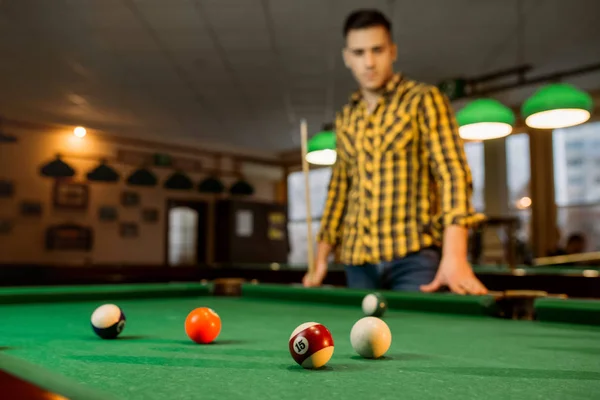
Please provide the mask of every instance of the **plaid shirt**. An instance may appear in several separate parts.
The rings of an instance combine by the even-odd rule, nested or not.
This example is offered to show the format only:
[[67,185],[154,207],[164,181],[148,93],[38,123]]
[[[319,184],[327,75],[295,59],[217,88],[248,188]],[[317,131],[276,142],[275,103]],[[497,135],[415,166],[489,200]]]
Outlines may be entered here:
[[337,160],[333,167],[323,216],[317,240],[331,244],[336,248],[340,261],[345,264],[358,265],[392,260],[433,245],[441,246],[444,228],[450,225],[470,227],[482,221],[485,216],[475,213],[471,200],[472,192],[472,178],[456,122],[447,98],[435,87],[409,80],[397,73],[387,84],[375,110],[370,115],[359,91],[354,94],[350,101],[336,117]]

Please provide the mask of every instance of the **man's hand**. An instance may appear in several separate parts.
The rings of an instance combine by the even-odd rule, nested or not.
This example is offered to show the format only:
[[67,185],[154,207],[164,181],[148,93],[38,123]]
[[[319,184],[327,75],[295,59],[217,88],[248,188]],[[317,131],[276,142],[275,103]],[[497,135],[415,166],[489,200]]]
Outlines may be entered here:
[[315,265],[315,270],[313,274],[311,274],[308,271],[303,278],[303,282],[304,287],[317,287],[321,285],[327,273],[327,266],[328,268],[327,262],[317,261]]
[[317,252],[315,264],[315,270],[313,274],[307,272],[303,278],[302,284],[306,287],[316,287],[321,285],[327,273],[328,265],[328,258],[333,249],[333,246],[327,243],[323,242],[319,242],[317,246]]
[[457,257],[448,255],[442,257],[438,271],[433,281],[426,285],[421,285],[421,291],[426,292],[432,292],[436,291],[443,286],[447,286],[453,293],[463,294],[482,295],[487,293],[487,289],[477,278],[473,272],[471,267],[465,257]]

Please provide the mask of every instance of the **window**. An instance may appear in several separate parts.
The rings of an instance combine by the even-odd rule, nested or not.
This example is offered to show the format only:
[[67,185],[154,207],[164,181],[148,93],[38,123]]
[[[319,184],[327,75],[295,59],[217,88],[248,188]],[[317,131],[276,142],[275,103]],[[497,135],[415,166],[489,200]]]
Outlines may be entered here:
[[528,134],[515,134],[510,136],[506,140],[507,183],[509,194],[509,205],[511,209],[522,209],[523,198],[529,198],[530,194],[530,188],[529,188],[531,176],[530,161],[530,153],[529,138]]
[[531,177],[530,154],[530,146],[529,135],[524,133],[510,135],[506,140],[506,155],[508,198],[510,212],[519,218],[520,222],[520,226],[516,233],[518,240],[523,243],[528,243],[530,238],[531,210],[530,183]]
[[197,237],[198,215],[197,211],[186,207],[176,207],[169,210],[169,228],[168,235],[169,257],[169,264],[173,266],[180,265],[195,265],[197,261],[197,246]]
[[567,128],[555,130],[553,134],[554,165],[555,171],[555,188],[556,202],[559,207],[568,206],[600,203],[600,185],[596,182],[597,168],[600,164],[600,152],[598,146],[600,131],[600,122]]
[[[288,177],[289,220],[294,221],[306,221],[307,217],[305,179],[303,171],[290,173]],[[321,218],[323,211],[331,174],[331,168],[317,168],[309,171],[309,184],[311,213],[313,218]]]
[[[290,251],[288,257],[288,263],[292,266],[297,266],[299,267],[308,263],[308,242],[307,221],[291,221],[288,225],[288,229],[290,240]],[[315,241],[315,237],[320,227],[320,220],[316,221],[313,220],[312,225],[312,234],[313,241]]]
[[566,206],[558,207],[557,222],[561,232],[561,245],[564,246],[569,235],[576,233],[582,233],[586,238],[586,247],[585,251],[600,251],[600,204],[588,205]]
[[553,135],[554,169],[555,177],[555,193],[558,210],[557,218],[562,240],[561,245],[564,246],[566,238],[574,233],[581,233],[587,238],[587,251],[600,251],[600,174],[597,170],[600,166],[600,122],[593,122],[573,127],[554,130]]
[[[288,228],[290,244],[290,253],[288,257],[288,262],[292,265],[305,265],[308,261],[307,257],[308,239],[305,179],[303,171],[291,173],[288,177],[288,217],[289,219]],[[310,170],[309,175],[310,203],[311,209],[313,240],[318,231],[325,204],[331,172],[331,168],[319,168]]]
[[472,198],[475,209],[479,212],[483,212],[485,208],[484,194],[485,172],[483,142],[470,142],[465,144],[465,151],[469,166],[471,170],[473,179],[473,198]]

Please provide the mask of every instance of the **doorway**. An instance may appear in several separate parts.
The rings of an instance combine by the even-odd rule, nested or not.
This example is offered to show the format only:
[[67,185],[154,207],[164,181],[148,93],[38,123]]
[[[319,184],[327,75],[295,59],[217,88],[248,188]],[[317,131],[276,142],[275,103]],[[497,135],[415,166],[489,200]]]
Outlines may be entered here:
[[167,246],[166,257],[166,263],[171,266],[179,266],[202,265],[207,263],[207,254],[208,206],[206,202],[198,201],[172,200],[167,200],[166,242]]

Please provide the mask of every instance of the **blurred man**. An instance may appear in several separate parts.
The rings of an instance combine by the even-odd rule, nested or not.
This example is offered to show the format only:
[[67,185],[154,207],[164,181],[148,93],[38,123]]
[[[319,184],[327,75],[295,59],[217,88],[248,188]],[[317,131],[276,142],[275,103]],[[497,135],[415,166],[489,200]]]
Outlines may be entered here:
[[570,255],[572,254],[585,253],[587,244],[586,239],[584,235],[580,233],[573,233],[568,237],[565,249],[565,253]]
[[471,201],[472,179],[457,126],[448,101],[436,87],[413,81],[392,69],[397,56],[397,48],[392,39],[390,22],[377,10],[359,10],[349,15],[344,26],[345,46],[342,57],[360,87],[336,118],[337,160],[333,167],[325,209],[319,234],[315,274],[306,274],[303,281],[305,286],[319,286],[327,273],[328,256],[338,245],[340,259],[345,265],[348,286],[352,288],[435,291],[444,286],[460,294],[484,294],[487,290],[475,276],[467,259],[468,228],[482,221],[483,216],[475,213]]

